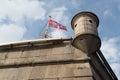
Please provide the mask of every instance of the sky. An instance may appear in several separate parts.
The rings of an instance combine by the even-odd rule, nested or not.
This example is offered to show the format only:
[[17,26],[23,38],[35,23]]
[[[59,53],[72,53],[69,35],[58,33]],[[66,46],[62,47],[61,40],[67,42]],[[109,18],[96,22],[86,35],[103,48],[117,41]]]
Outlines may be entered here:
[[95,13],[98,17],[100,21],[99,27],[98,28],[99,36],[101,39],[102,43],[101,50],[112,68],[115,73],[119,79],[120,80],[120,35],[120,0],[0,0],[0,43],[7,43],[11,42],[27,40],[39,39],[43,38],[40,36],[44,33],[46,25],[48,21],[48,16],[51,16],[53,20],[57,21],[67,27],[68,31],[53,29],[54,28],[49,28],[49,35],[50,37],[59,38],[64,37],[68,38],[73,37],[73,31],[71,27],[71,20],[75,14],[76,14],[83,11],[87,11]]

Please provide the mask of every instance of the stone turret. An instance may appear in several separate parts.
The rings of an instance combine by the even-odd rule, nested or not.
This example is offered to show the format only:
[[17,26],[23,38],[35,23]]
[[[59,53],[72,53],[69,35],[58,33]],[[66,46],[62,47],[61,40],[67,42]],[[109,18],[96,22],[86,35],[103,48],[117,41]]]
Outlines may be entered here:
[[71,22],[72,27],[74,31],[74,33],[73,46],[74,46],[79,49],[83,51],[84,52],[89,54],[94,52],[98,50],[99,49],[101,45],[101,41],[98,35],[98,33],[97,29],[99,24],[99,20],[97,16],[94,14],[90,12],[81,12],[77,14],[73,17],[73,18]]

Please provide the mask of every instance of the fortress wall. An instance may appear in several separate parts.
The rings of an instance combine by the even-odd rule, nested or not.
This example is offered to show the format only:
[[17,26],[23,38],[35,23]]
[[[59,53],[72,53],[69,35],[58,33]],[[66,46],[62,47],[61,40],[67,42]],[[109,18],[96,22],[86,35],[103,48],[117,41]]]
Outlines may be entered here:
[[75,48],[71,45],[71,41],[64,41],[57,43],[35,44],[32,46],[27,45],[18,47],[20,46],[0,50],[0,80],[44,80],[80,80],[92,80],[92,74],[89,63],[88,62],[89,59],[86,54]]

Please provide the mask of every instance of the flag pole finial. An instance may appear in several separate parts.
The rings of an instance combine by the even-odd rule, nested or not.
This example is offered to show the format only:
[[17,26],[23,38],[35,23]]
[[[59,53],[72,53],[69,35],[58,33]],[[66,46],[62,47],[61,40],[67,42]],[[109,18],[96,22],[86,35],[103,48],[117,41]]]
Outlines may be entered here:
[[49,17],[48,15],[49,19],[53,18],[49,15]]

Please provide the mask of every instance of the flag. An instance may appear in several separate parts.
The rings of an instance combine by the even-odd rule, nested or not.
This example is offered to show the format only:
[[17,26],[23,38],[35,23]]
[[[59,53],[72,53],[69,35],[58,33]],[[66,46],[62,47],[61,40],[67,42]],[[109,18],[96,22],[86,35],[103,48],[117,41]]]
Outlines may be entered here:
[[53,20],[50,20],[49,22],[49,26],[60,30],[66,30],[67,32],[67,28],[61,24]]

